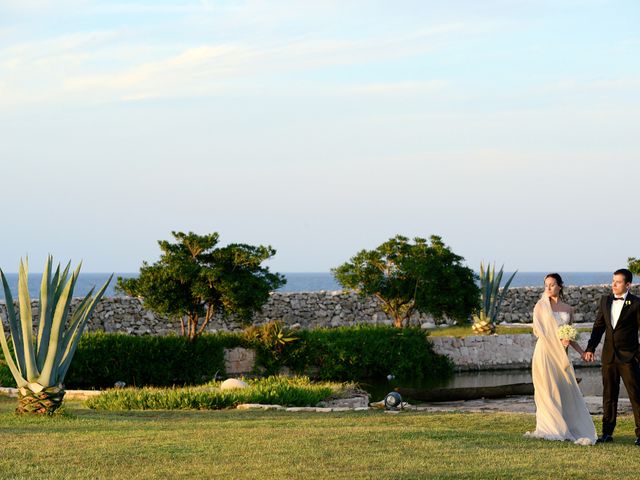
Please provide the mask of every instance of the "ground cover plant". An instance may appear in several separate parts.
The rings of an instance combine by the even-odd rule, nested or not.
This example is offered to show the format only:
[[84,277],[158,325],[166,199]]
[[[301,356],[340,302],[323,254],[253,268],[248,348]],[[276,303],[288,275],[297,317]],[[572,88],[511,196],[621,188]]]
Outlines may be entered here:
[[192,479],[215,478],[252,479],[373,479],[480,479],[637,479],[640,461],[633,445],[633,420],[628,415],[619,419],[615,443],[582,448],[569,442],[553,442],[523,438],[522,433],[535,427],[534,415],[485,413],[481,414],[406,412],[391,416],[380,411],[333,413],[304,413],[237,411],[145,411],[115,412],[90,410],[77,403],[65,402],[67,416],[47,418],[19,418],[12,414],[14,400],[0,398],[0,479],[61,478],[69,480],[96,478],[120,480],[179,478]]
[[99,396],[89,399],[86,404],[89,408],[106,410],[193,409],[219,409],[230,408],[245,403],[276,404],[286,406],[314,406],[324,399],[330,396],[338,397],[347,396],[356,389],[356,385],[331,382],[312,382],[306,377],[294,377],[273,376],[265,378],[246,379],[249,388],[220,391],[220,382],[211,382],[202,386],[175,388],[129,388],[109,390]]

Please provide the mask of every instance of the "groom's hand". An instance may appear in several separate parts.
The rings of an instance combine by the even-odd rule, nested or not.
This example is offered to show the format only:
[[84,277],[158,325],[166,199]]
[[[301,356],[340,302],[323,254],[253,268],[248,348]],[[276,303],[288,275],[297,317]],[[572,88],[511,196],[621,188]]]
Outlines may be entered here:
[[586,361],[587,362],[592,362],[595,360],[594,353],[590,352],[584,352],[582,355],[582,360]]

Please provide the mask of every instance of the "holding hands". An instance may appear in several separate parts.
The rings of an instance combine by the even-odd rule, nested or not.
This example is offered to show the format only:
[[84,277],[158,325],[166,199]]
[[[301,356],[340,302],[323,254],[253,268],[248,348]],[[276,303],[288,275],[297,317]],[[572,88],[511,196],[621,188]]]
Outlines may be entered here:
[[581,357],[583,361],[592,362],[596,359],[595,358],[594,353],[585,351],[585,352],[582,353]]

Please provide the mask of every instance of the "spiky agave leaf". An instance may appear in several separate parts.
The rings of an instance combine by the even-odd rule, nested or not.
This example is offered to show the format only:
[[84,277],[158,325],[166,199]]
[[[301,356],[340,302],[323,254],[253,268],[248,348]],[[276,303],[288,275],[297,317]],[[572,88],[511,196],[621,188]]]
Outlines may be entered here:
[[[497,301],[496,310],[496,312],[500,312],[501,305],[504,299],[512,281],[518,271],[519,270],[515,270],[508,280],[503,288]],[[497,313],[496,313],[496,317],[497,317]]]
[[59,354],[64,334],[64,329],[68,315],[74,287],[81,267],[81,262],[72,275],[70,279],[66,279],[66,282],[56,304],[54,314],[51,320],[51,333],[47,353],[39,380],[41,384],[46,386],[53,385],[52,380],[57,378],[57,370],[59,366]]
[[496,321],[503,301],[510,285],[517,272],[517,270],[512,274],[500,292],[500,286],[504,272],[504,264],[496,274],[495,264],[488,264],[486,270],[482,261],[480,267],[480,286],[482,299],[480,313],[487,317],[492,324]]
[[51,330],[51,324],[49,318],[51,316],[53,305],[53,289],[50,288],[51,282],[51,273],[52,257],[50,254],[47,258],[42,276],[40,291],[40,316],[38,328],[38,334],[36,348],[36,357],[38,368],[42,369],[46,356]]
[[5,297],[8,321],[10,329],[10,335],[13,343],[15,359],[11,356],[4,331],[4,327],[0,319],[1,336],[0,340],[5,358],[14,378],[19,386],[26,384],[27,380],[24,377],[25,368],[24,365],[24,348],[21,336],[22,332],[18,322],[11,292],[7,281],[3,271],[0,268],[0,275],[3,285]]
[[33,323],[30,297],[28,287],[28,262],[20,260],[19,273],[18,289],[20,309],[20,320],[22,331],[22,342],[24,350],[24,360],[26,372],[22,372],[28,382],[33,382],[39,377],[39,373],[36,362],[33,338]]

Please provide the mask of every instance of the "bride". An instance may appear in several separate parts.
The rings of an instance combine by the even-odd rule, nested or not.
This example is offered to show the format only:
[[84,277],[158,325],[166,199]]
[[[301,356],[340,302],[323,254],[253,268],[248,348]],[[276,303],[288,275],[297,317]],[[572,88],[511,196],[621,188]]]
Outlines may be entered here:
[[534,307],[533,316],[533,330],[538,339],[534,350],[532,362],[532,375],[534,387],[534,397],[536,408],[536,431],[526,432],[525,436],[554,440],[567,440],[582,445],[593,445],[597,438],[594,424],[577,383],[573,367],[568,357],[566,349],[570,344],[579,354],[584,353],[575,341],[559,340],[557,332],[559,326],[572,323],[573,317],[572,307],[564,302],[562,278],[556,272],[545,276],[545,290],[541,298]]

